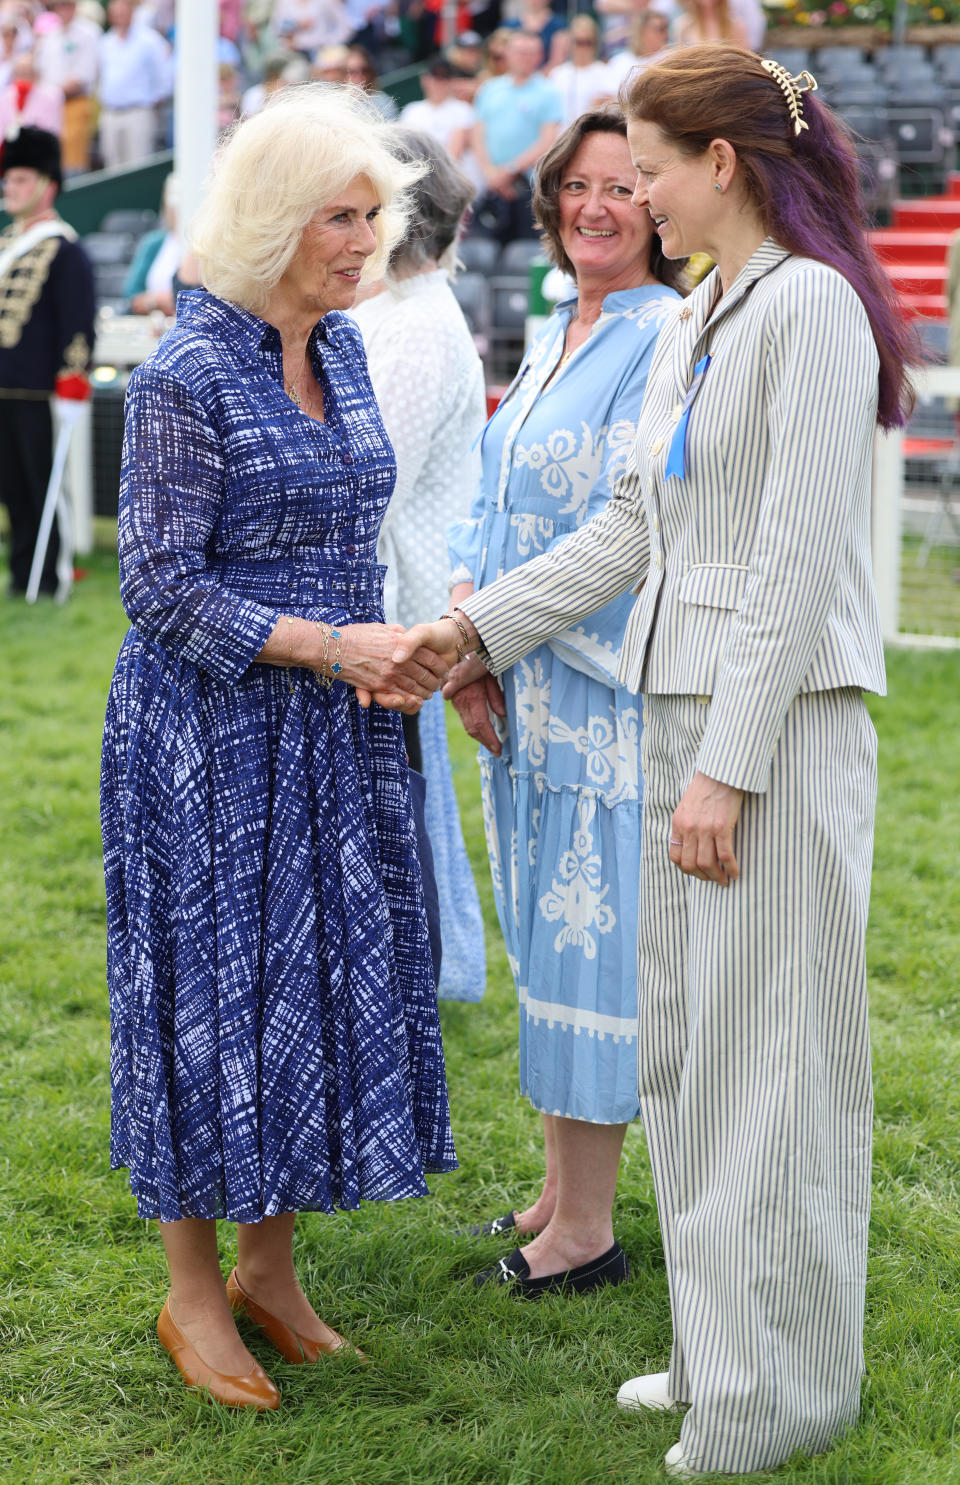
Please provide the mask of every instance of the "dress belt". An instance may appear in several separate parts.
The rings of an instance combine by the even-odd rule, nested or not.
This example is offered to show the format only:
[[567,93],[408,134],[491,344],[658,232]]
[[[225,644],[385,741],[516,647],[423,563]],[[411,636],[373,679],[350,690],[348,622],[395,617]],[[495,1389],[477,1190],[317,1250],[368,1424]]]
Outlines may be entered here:
[[385,566],[373,563],[335,566],[316,562],[308,555],[298,560],[270,560],[214,559],[209,565],[223,584],[246,597],[277,606],[288,605],[304,608],[323,605],[336,608],[353,618],[378,617],[382,611]]

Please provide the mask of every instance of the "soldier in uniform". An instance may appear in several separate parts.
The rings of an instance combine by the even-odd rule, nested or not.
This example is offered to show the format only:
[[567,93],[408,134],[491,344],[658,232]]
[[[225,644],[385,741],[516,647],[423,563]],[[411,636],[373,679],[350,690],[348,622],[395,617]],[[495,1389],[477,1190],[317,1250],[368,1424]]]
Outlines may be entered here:
[[[55,203],[61,184],[60,145],[55,135],[37,128],[23,127],[16,138],[6,140],[0,160],[4,207],[14,221],[0,236],[0,496],[9,514],[11,593],[25,593],[52,463],[52,395],[77,396],[91,362],[95,308],[93,269],[72,228],[56,214]],[[59,536],[52,531],[41,582],[41,592],[55,593]]]

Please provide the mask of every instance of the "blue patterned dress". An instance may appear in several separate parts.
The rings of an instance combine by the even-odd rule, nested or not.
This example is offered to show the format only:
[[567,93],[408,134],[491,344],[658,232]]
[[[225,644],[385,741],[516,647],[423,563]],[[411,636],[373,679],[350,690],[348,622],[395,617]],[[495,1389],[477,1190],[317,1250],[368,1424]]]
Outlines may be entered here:
[[344,683],[325,691],[311,671],[252,664],[282,612],[342,624],[380,619],[383,569],[374,563],[379,525],[394,483],[394,459],[372,394],[359,332],[346,315],[327,314],[310,339],[312,363],[325,395],[326,423],[310,420],[284,395],[279,334],[261,320],[200,290],[180,298],[177,325],[129,382],[119,533],[122,598],[132,623],[119,655],[108,704],[103,746],[102,791],[112,1038],[112,1165],[128,1168],[140,1215],[169,1221],[189,1216],[249,1222],[290,1210],[355,1208],[360,1200],[425,1195],[424,1172],[455,1168],[441,1042],[399,715],[375,706],[364,712]]
[[[500,758],[480,750],[485,823],[495,898],[520,1001],[520,1090],[543,1112],[599,1123],[621,1123],[637,1117],[637,950],[641,793],[638,752],[642,699],[613,683],[623,632],[634,599],[628,593],[536,649],[501,677],[507,708]],[[630,453],[654,343],[679,296],[659,284],[608,294],[590,337],[565,366],[557,368],[576,299],[560,304],[528,351],[517,377],[483,433],[481,482],[469,520],[448,529],[455,578],[470,578],[478,588],[548,549],[604,507]]]

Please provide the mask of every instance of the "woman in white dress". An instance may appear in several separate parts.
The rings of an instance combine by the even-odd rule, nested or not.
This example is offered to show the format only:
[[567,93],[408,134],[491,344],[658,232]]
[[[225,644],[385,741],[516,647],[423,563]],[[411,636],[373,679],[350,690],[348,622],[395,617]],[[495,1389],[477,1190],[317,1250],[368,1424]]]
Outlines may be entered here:
[[[381,528],[377,556],[387,567],[384,602],[387,621],[410,625],[428,604],[441,613],[448,600],[447,524],[465,517],[479,473],[479,456],[472,447],[486,419],[483,366],[449,282],[461,223],[475,190],[443,145],[425,132],[398,127],[393,136],[395,153],[406,162],[428,161],[431,170],[414,187],[415,207],[405,238],[393,252],[385,281],[353,312],[363,336],[372,384],[397,459],[397,482]],[[437,876],[443,957],[438,993],[442,999],[480,1000],[486,980],[482,914],[463,839],[447,750],[444,703],[437,693],[405,725],[410,763],[427,778],[425,815]]]
[[616,93],[616,81],[607,64],[599,59],[600,31],[596,21],[586,14],[573,17],[567,34],[569,43],[569,58],[550,70],[549,80],[561,97],[563,105],[563,122],[565,126],[601,102],[614,97]]

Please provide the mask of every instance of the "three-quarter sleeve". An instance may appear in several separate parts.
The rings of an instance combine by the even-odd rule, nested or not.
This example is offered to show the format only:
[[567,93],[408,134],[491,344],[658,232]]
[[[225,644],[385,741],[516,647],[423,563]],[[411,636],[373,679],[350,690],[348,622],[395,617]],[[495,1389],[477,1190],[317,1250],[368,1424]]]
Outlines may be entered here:
[[207,550],[225,498],[224,454],[213,423],[198,400],[177,377],[148,363],[133,374],[128,388],[120,495],[119,538],[121,600],[130,619],[140,633],[227,683],[235,683],[259,654],[279,618],[278,611],[240,596],[225,587],[207,564]]
[[484,499],[482,477],[477,483],[469,514],[466,518],[448,524],[446,533],[449,558],[451,570],[450,583],[469,581],[476,585],[479,580],[481,557]]

